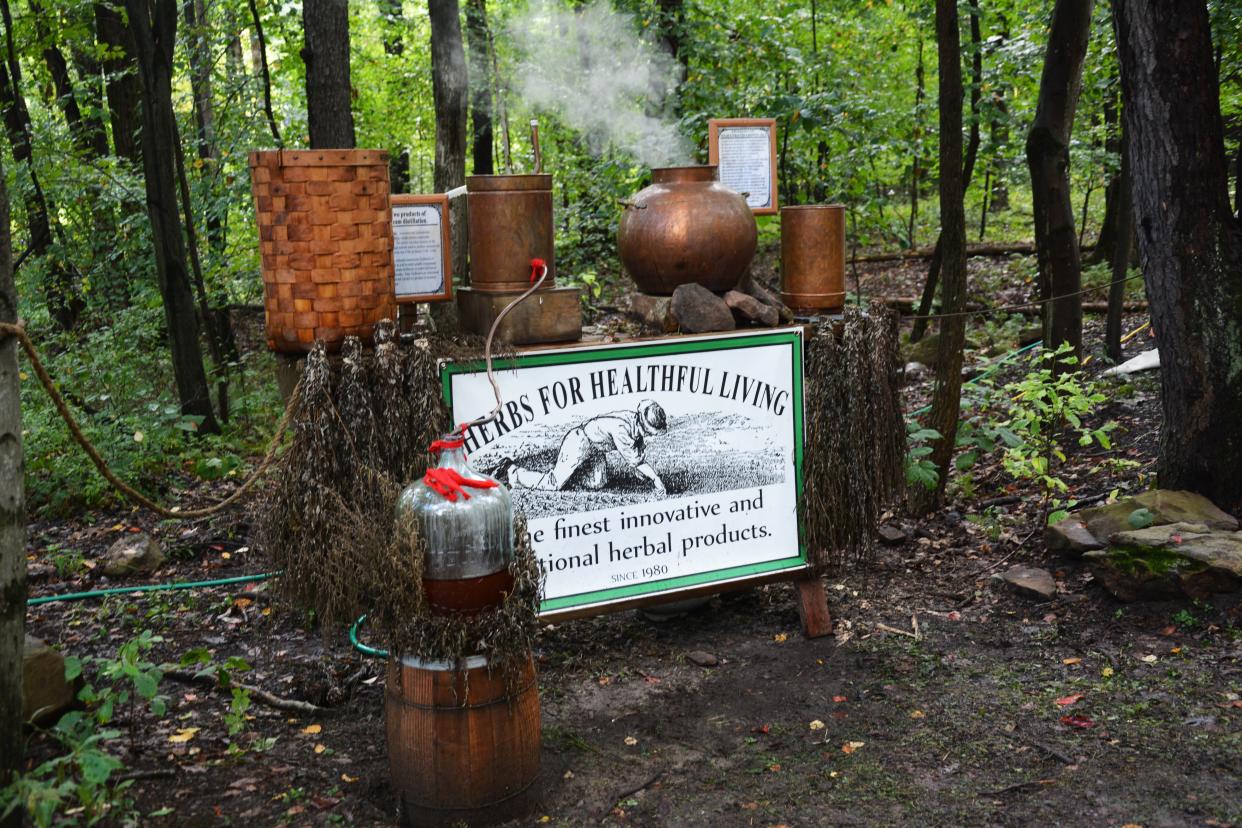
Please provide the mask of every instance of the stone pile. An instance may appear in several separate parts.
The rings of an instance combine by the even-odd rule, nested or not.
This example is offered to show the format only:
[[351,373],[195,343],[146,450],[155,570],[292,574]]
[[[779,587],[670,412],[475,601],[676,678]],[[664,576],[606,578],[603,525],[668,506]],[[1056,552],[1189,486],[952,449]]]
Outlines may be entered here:
[[1050,551],[1081,555],[1098,581],[1119,600],[1136,601],[1187,596],[1201,599],[1211,594],[1242,589],[1242,537],[1238,520],[1199,495],[1188,491],[1154,490],[1116,502],[1074,512],[1066,519],[1045,529],[1045,542]]
[[629,294],[626,311],[652,333],[699,333],[725,331],[748,327],[775,327],[783,323],[793,323],[793,313],[773,294],[747,278],[736,289],[717,294],[698,284],[692,283],[679,286],[670,297],[658,296],[637,292]]

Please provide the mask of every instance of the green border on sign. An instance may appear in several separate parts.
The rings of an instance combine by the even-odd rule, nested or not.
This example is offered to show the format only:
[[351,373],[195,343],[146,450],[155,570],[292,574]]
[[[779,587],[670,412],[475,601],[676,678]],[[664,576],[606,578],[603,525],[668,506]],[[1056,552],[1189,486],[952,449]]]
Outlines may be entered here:
[[[634,598],[657,593],[758,576],[777,571],[805,566],[808,562],[805,540],[804,518],[801,507],[803,499],[804,416],[803,365],[803,333],[799,328],[754,335],[737,335],[652,341],[634,345],[578,346],[562,351],[551,350],[525,354],[494,361],[494,371],[583,363],[598,363],[624,359],[787,345],[792,348],[795,492],[798,505],[798,554],[787,558],[600,590],[545,600],[541,606],[541,613]],[[484,370],[480,360],[456,361],[441,364],[442,395],[450,410],[453,404],[452,377],[458,374],[477,374]]]

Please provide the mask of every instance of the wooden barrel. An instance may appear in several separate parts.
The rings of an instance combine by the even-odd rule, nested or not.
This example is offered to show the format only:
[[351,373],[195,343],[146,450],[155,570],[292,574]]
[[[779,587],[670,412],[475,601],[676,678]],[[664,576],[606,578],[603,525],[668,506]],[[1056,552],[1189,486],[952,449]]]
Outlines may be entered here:
[[391,778],[400,800],[403,824],[418,826],[487,825],[529,814],[537,804],[541,741],[541,721],[536,674],[532,657],[520,670],[516,685],[511,693],[500,670],[489,672],[485,656],[475,656],[454,664],[406,658],[399,663],[389,660],[386,689],[386,726]]
[[841,310],[845,297],[844,273],[845,251],[845,208],[841,204],[781,207],[781,298],[786,305],[795,310]]

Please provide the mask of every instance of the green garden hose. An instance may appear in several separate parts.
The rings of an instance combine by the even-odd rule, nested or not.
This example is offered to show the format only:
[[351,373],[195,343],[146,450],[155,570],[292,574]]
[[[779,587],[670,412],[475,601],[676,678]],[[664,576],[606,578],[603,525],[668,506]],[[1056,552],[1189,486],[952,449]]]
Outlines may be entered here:
[[71,601],[105,597],[111,595],[203,588],[232,584],[266,580],[280,574],[280,571],[269,572],[204,581],[193,581],[143,585],[128,587],[120,587],[39,597],[27,600],[27,607],[62,601]]

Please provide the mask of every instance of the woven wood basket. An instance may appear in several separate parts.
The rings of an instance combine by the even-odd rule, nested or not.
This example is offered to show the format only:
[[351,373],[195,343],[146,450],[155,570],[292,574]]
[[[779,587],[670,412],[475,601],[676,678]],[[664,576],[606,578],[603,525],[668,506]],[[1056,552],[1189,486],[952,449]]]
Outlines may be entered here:
[[261,249],[261,266],[265,287],[266,330],[269,349],[295,353],[308,352],[318,338],[331,351],[338,349],[345,336],[356,335],[369,343],[376,321],[396,317],[389,198],[388,153],[379,150],[341,150],[267,151],[250,153],[249,160]]

